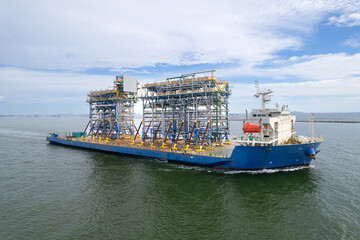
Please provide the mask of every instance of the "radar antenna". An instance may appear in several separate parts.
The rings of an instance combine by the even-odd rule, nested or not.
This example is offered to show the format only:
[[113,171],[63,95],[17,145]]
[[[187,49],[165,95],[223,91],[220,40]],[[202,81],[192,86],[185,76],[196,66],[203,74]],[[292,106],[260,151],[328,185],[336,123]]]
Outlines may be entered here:
[[261,109],[264,110],[265,110],[265,106],[266,102],[272,101],[271,100],[271,96],[270,94],[274,92],[269,89],[261,90],[259,84],[257,80],[255,80],[255,86],[257,90],[257,94],[254,96],[258,97],[261,96],[262,98],[261,104],[262,102]]

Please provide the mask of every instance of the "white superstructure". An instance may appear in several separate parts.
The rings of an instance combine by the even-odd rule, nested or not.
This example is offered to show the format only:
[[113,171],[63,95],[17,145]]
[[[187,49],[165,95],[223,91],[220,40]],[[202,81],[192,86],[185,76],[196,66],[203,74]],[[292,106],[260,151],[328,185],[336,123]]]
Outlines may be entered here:
[[280,108],[278,106],[274,109],[266,108],[266,103],[272,100],[270,94],[274,92],[269,89],[260,90],[258,83],[256,81],[257,94],[254,96],[261,97],[261,108],[252,110],[249,116],[247,114],[244,120],[244,129],[243,127],[244,135],[235,141],[241,143],[248,145],[279,145],[288,143],[291,138],[294,137],[295,132],[295,128],[294,126],[296,118],[290,115],[290,111],[286,105],[285,105]]

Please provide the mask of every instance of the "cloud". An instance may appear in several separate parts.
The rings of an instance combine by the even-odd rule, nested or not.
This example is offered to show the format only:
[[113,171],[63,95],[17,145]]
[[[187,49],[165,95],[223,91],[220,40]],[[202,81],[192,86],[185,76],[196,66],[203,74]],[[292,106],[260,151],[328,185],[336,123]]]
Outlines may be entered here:
[[342,43],[342,45],[353,47],[355,48],[359,48],[360,46],[360,35],[357,35],[357,36],[349,38]]
[[[341,80],[315,81],[288,82],[284,83],[260,83],[262,88],[269,88],[274,90],[278,96],[294,97],[319,96],[343,96],[347,95],[349,96],[360,95],[360,76],[353,81]],[[245,90],[255,89],[253,85],[233,84],[234,88],[239,89],[244,89],[239,91],[233,91],[234,95],[241,96],[249,96],[249,91]]]
[[334,16],[329,18],[329,24],[334,24],[338,26],[346,26],[351,27],[356,26],[360,26],[360,12],[353,12],[355,13],[342,14],[339,16]]
[[86,74],[54,72],[49,72],[33,70],[28,70],[16,68],[0,68],[0,89],[4,99],[6,98],[8,103],[39,103],[62,102],[85,101],[87,92],[91,90],[102,89],[113,85],[113,76],[92,75]]
[[[331,54],[309,55],[278,61],[278,65],[270,67],[255,67],[250,69],[236,68],[223,71],[223,75],[233,76],[256,77],[263,88],[269,88],[274,90],[274,101],[291,106],[293,110],[304,111],[332,112],[333,111],[360,111],[360,54],[348,55],[343,52],[338,54]],[[258,106],[256,99],[248,100],[255,92],[254,84],[236,83],[232,83],[233,99],[242,103],[249,108]],[[267,79],[271,79],[270,84]]]
[[[8,68],[0,68],[0,93],[5,96],[0,96],[0,103],[4,103],[0,111],[4,114],[18,114],[57,113],[85,113],[89,110],[86,101],[88,91],[98,90],[113,86],[113,82],[114,76],[86,74],[62,72],[54,72],[16,68]],[[153,81],[163,79],[168,76],[161,74],[155,74],[157,75],[145,78],[138,78],[139,82]],[[139,100],[134,109],[136,113],[142,113],[142,104]]]
[[94,68],[112,68],[116,69],[135,68],[160,64],[179,65],[186,65],[206,63],[235,63],[246,66],[257,64],[274,58],[276,52],[288,49],[296,49],[302,46],[304,37],[312,32],[315,24],[322,20],[323,16],[334,11],[346,12],[353,11],[353,5],[344,2],[319,0],[309,1],[268,1],[264,0],[248,2],[244,1],[189,1],[127,1],[104,1],[100,4],[92,1],[51,1],[47,2],[34,0],[30,2],[25,1],[20,4],[10,1],[4,2],[0,10],[0,63],[8,66],[60,70],[70,70],[75,71]]
[[[248,77],[249,76],[258,78],[262,87],[274,90],[274,102],[291,105],[293,110],[307,111],[305,107],[311,106],[312,111],[326,111],[335,111],[335,107],[343,106],[346,111],[359,110],[356,106],[360,106],[360,54],[351,55],[341,53],[335,54],[306,55],[278,61],[278,65],[270,67],[262,67],[256,66],[246,72],[241,68],[229,69],[223,69],[218,75],[225,80],[232,75]],[[87,94],[90,90],[103,89],[112,85],[113,76],[94,75],[73,73],[46,72],[13,68],[0,68],[0,88],[3,92],[3,96],[7,98],[7,102],[16,103],[82,103],[86,106],[85,99]],[[232,112],[238,112],[245,108],[257,107],[257,101],[251,97],[255,91],[254,84],[237,83],[234,79],[231,83],[233,93],[231,102]],[[165,79],[160,73],[151,79],[138,78],[143,82]],[[261,79],[281,79],[281,82],[269,82]],[[141,103],[136,106],[136,112],[141,112]],[[354,98],[353,104],[347,105],[350,101],[350,97]],[[313,105],[308,99],[317,99]],[[335,103],[327,104],[325,99],[329,99],[328,103],[339,101]],[[336,111],[341,111],[341,107]]]
[[294,79],[294,81],[305,80],[313,80],[318,81],[342,79],[352,79],[360,76],[360,53],[352,55],[349,55],[345,53],[338,53],[334,54],[329,54],[307,55],[274,61],[274,64],[270,67],[262,65],[249,68],[237,67],[224,70],[223,73],[226,76],[251,76],[278,79]]
[[307,60],[303,60],[287,65],[272,69],[264,69],[263,71],[267,74],[274,76],[290,77],[294,77],[302,79],[317,80],[322,80],[347,79],[351,79],[355,76],[360,76],[360,53],[352,55],[350,55],[343,53],[338,53],[336,54],[321,54],[317,55],[309,56]]
[[[288,105],[291,110],[308,112],[312,111],[317,112],[360,112],[360,76],[355,82],[338,80],[330,81],[307,81],[297,82],[275,83],[266,83],[260,82],[260,87],[266,89],[268,88],[274,91],[271,104],[270,102],[268,107],[274,107],[276,103]],[[254,84],[241,84],[237,83],[232,85],[231,110],[233,112],[243,112],[243,109],[248,109],[257,108],[261,105],[259,99],[252,97],[256,92]]]
[[[337,26],[358,26],[360,7],[357,0],[311,0],[273,1],[261,0],[252,2],[229,0],[220,2],[215,0],[183,1],[114,1],[106,0],[101,3],[89,1],[46,1],[34,0],[30,2],[24,1],[20,4],[10,1],[5,1],[0,9],[0,94],[5,97],[7,103],[61,103],[84,102],[87,92],[93,89],[101,89],[112,84],[113,77],[94,74],[86,70],[101,69],[117,72],[129,72],[142,76],[141,81],[159,80],[173,75],[174,70],[158,71],[158,66],[189,66],[197,64],[231,66],[222,68],[218,75],[223,78],[231,77],[269,79],[275,83],[268,86],[274,88],[279,98],[288,98],[294,96],[306,96],[314,98],[321,96],[331,96],[346,103],[342,95],[359,93],[359,78],[360,54],[351,55],[344,53],[308,55],[284,57],[280,55],[282,50],[300,50],[322,21],[329,18],[328,22]],[[239,88],[250,89],[250,85],[242,85],[234,80],[234,100],[249,96]],[[343,44],[355,47],[358,43],[355,37],[347,40]]]

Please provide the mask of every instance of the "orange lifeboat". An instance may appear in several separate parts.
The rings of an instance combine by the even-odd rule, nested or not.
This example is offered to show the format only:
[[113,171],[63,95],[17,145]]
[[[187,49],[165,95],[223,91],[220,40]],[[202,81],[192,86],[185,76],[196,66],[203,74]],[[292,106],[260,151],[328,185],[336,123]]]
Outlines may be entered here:
[[259,133],[261,132],[261,128],[260,126],[256,124],[252,124],[248,122],[246,123],[245,123],[243,127],[243,131],[247,133]]

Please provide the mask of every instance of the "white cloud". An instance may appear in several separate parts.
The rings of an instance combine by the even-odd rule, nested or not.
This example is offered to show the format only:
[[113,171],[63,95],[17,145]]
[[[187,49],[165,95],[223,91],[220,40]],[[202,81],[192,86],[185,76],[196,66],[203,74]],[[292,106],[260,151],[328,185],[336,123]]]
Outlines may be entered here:
[[263,70],[267,73],[275,77],[278,76],[288,77],[294,76],[298,78],[313,80],[317,80],[350,79],[354,77],[352,76],[360,75],[360,53],[352,55],[348,55],[344,53],[340,53],[336,54],[323,54],[310,56],[308,60],[298,62],[273,69]]
[[[60,102],[85,101],[88,92],[94,90],[105,89],[114,85],[113,84],[114,76],[89,74],[85,74],[64,72],[57,72],[34,70],[28,70],[20,68],[15,68],[8,67],[4,68],[0,68],[0,95],[0,101],[6,99],[12,103],[27,103]],[[148,77],[137,77],[138,82],[142,83],[162,80],[169,76],[167,72],[162,74],[155,74]]]
[[[284,104],[289,106],[291,110],[308,112],[312,111],[315,112],[360,112],[360,76],[355,82],[347,81],[320,81],[316,82],[312,81],[297,82],[291,83],[278,83],[264,84],[260,83],[262,88],[269,88],[274,91],[270,107],[274,107],[276,103]],[[233,84],[233,95],[231,101],[231,112],[243,112],[243,109],[248,109],[257,108],[261,105],[259,99],[252,97],[256,92],[254,84]]]
[[276,61],[277,65],[276,66],[263,68],[259,67],[246,68],[238,67],[222,71],[225,76],[240,76],[242,75],[247,76],[270,77],[274,79],[289,79],[294,78],[304,80],[313,80],[318,81],[342,79],[351,79],[360,76],[360,53],[352,55],[350,55],[343,53],[339,53],[335,54],[330,54],[308,55],[297,57],[292,57],[288,59]]
[[161,63],[176,65],[184,65],[202,63],[236,62],[242,65],[253,65],[273,58],[277,51],[292,48],[299,48],[302,44],[302,38],[311,32],[315,24],[319,22],[325,14],[335,10],[343,12],[353,11],[353,5],[333,0],[281,1],[268,1],[264,0],[248,2],[244,1],[163,1],[102,1],[101,3],[94,1],[34,1],[28,2],[24,1],[21,3],[9,1],[3,3],[0,12],[0,64],[11,66],[44,69],[68,69],[75,70],[93,68],[135,68],[143,66],[151,66]]
[[348,39],[343,42],[342,45],[351,46],[349,47],[359,48],[360,46],[360,35],[356,35],[358,36],[348,38]]
[[[243,68],[230,69],[223,71],[223,75],[241,75],[258,77],[263,88],[269,88],[274,90],[274,102],[279,102],[283,104],[288,104],[293,110],[304,111],[332,112],[333,111],[360,111],[360,54],[349,55],[342,53],[337,54],[329,54],[306,56],[285,60],[280,62],[281,65],[270,68],[253,68],[244,70]],[[254,84],[247,84],[235,83],[232,90],[234,99],[239,98],[247,105],[247,108],[257,107],[255,99],[249,101],[243,99],[250,98],[255,92]],[[280,82],[267,83],[261,80],[262,78],[281,79]]]
[[1,96],[0,97],[0,102],[4,101],[5,99],[5,97]]
[[342,14],[339,16],[334,16],[329,18],[329,24],[334,24],[340,26],[348,26],[350,27],[355,26],[359,26],[360,24],[360,12],[353,12],[355,13],[350,13]]
[[[112,77],[90,74],[77,74],[85,69],[104,68],[116,71],[133,70],[135,74],[139,74],[139,67],[161,64],[179,65],[229,63],[238,66],[231,69],[221,69],[218,75],[223,78],[230,76],[253,76],[263,78],[280,79],[281,83],[268,85],[275,90],[279,100],[297,96],[306,96],[315,99],[319,96],[333,95],[335,99],[347,103],[343,95],[359,95],[360,54],[348,55],[344,53],[296,56],[283,59],[276,55],[282,50],[301,48],[304,40],[322,20],[330,15],[329,23],[344,26],[353,26],[358,25],[360,5],[357,0],[312,0],[272,1],[262,0],[249,2],[232,0],[224,1],[206,0],[192,1],[109,1],[96,2],[88,1],[43,1],[35,0],[30,2],[19,2],[5,1],[0,9],[0,65],[13,66],[0,69],[0,94],[6,98],[6,102],[19,103],[65,102],[84,101],[88,91],[112,85]],[[233,98],[235,102],[242,97],[249,97],[250,85],[233,84],[234,88]],[[172,75],[172,73],[155,73],[147,80],[159,80]],[[348,40],[344,44],[355,46],[358,42]],[[273,67],[261,68],[265,62],[271,63]],[[46,71],[24,69],[45,69]],[[242,107],[233,103],[232,107]],[[138,104],[137,111],[142,107]],[[293,78],[297,81],[286,80]]]
[[[266,106],[271,107],[275,107],[275,103],[279,103],[281,107],[281,105],[288,105],[291,111],[314,112],[360,112],[360,96],[326,96],[328,97],[320,96],[294,96],[296,97],[288,96],[280,96],[279,92],[275,90],[274,95],[271,102]],[[232,97],[231,102],[230,109],[232,113],[245,112],[245,109],[251,110],[251,109],[260,107],[260,100],[251,96],[249,93],[246,97]],[[254,91],[254,86],[249,86],[250,90]]]
[[[314,96],[342,95],[347,94],[358,94],[359,92],[354,89],[350,86],[351,87],[338,88],[342,85],[342,81],[303,81],[301,82],[272,83],[264,83],[260,82],[260,86],[265,89],[269,88],[275,91],[277,97],[283,97]],[[251,92],[255,95],[256,91],[253,84],[238,84],[234,83],[236,84],[232,84],[233,88],[233,96],[252,96]]]
[[86,95],[90,90],[103,89],[108,86],[112,86],[113,77],[111,76],[92,75],[86,74],[66,73],[48,72],[29,70],[14,68],[0,68],[0,92],[9,103],[39,103],[60,102],[85,101]]
[[[305,56],[289,61],[291,65],[268,69],[253,69],[254,76],[259,76],[261,87],[270,88],[275,91],[273,103],[288,104],[293,110],[304,111],[360,111],[360,69],[360,55],[330,54],[326,55]],[[109,76],[67,73],[46,72],[11,68],[0,68],[0,94],[6,98],[6,102],[19,104],[30,103],[72,103],[77,104],[81,102],[86,110],[86,105],[85,101],[88,91],[96,89],[102,89],[112,85],[113,76]],[[231,82],[233,92],[230,105],[232,112],[242,112],[245,108],[250,109],[259,106],[257,99],[252,97],[255,92],[254,84],[243,84]],[[267,78],[282,77],[291,80],[291,76],[297,79],[303,78],[303,80],[293,81],[289,80],[277,83],[268,83],[261,81],[261,77]],[[226,80],[227,71],[222,71],[217,75]],[[141,112],[141,102],[136,107],[136,113]],[[164,79],[160,77],[149,81]]]

